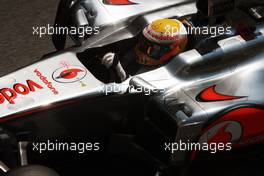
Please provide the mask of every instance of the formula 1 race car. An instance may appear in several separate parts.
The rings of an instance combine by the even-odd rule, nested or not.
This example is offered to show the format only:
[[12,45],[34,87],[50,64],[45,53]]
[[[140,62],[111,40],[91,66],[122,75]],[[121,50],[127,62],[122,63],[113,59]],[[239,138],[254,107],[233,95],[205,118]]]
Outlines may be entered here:
[[[66,34],[57,34],[53,36],[53,42],[59,51],[45,56],[39,61],[0,78],[0,167],[2,174],[9,176],[57,176],[56,172],[41,165],[49,166],[61,175],[134,175],[191,175],[200,169],[202,174],[222,175],[224,170],[228,170],[230,175],[242,175],[244,166],[240,161],[260,157],[263,151],[264,129],[264,7],[263,1],[223,0],[194,1],[184,0],[79,0],[61,0],[54,27],[88,29],[96,32],[80,36],[76,33],[69,33],[76,46],[65,49]],[[221,170],[217,161],[217,169],[208,168],[216,160],[221,162]],[[79,147],[86,143],[85,152]],[[251,174],[256,168],[248,166]],[[243,170],[238,172],[238,168]]]

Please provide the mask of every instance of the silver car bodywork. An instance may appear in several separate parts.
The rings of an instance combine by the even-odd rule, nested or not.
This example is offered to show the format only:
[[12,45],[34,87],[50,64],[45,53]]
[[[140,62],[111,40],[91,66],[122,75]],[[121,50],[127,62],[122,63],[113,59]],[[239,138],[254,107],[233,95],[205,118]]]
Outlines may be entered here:
[[[179,1],[166,0],[161,3],[154,1],[143,1],[137,5],[121,6],[111,6],[103,4],[101,1],[95,1],[92,3],[97,12],[99,11],[95,24],[103,28],[99,35],[94,35],[81,47],[72,49],[71,51],[66,51],[62,53],[54,55],[42,61],[16,71],[1,78],[1,88],[12,88],[15,84],[20,83],[26,85],[26,80],[33,80],[42,86],[43,88],[26,94],[26,96],[16,93],[17,97],[14,101],[21,101],[18,103],[14,103],[10,104],[10,101],[4,100],[1,105],[1,117],[5,117],[10,115],[15,114],[44,105],[84,96],[90,96],[94,94],[99,95],[104,95],[106,92],[101,90],[109,87],[104,84],[95,78],[76,57],[76,53],[90,48],[102,46],[122,40],[131,38],[138,34],[147,24],[158,17],[171,17],[171,13],[176,16],[181,16],[194,13],[196,12],[195,3],[189,3],[189,1]],[[62,68],[68,69],[70,67],[82,68],[85,73],[85,76],[81,78],[76,78],[68,83],[56,81],[53,75],[56,70]],[[51,82],[51,85],[59,91],[55,96],[47,85],[43,84],[43,78],[44,76],[47,82]],[[6,90],[6,96],[12,98],[11,94],[13,91]],[[134,24],[140,23],[144,17],[144,23],[138,26]],[[182,12],[181,8],[190,10]],[[40,72],[38,76],[35,70]],[[132,13],[124,13],[124,11],[130,12]],[[118,36],[113,33],[117,32]],[[168,10],[172,10],[169,12],[165,12]],[[132,24],[134,26],[127,27]],[[142,9],[139,12],[138,9]],[[130,17],[133,20],[129,20]]]
[[[220,112],[237,105],[246,104],[264,104],[263,90],[264,84],[264,42],[263,29],[260,25],[258,29],[260,35],[251,41],[246,41],[240,36],[236,36],[218,41],[219,48],[208,55],[201,55],[198,51],[194,49],[186,51],[175,57],[166,65],[149,72],[143,73],[130,78],[124,82],[119,84],[110,83],[106,84],[98,80],[77,58],[76,53],[95,47],[99,47],[136,36],[148,23],[158,18],[178,17],[191,15],[197,12],[194,2],[185,1],[165,0],[161,1],[149,0],[143,1],[135,0],[133,5],[121,6],[106,5],[101,1],[94,1],[92,6],[99,12],[94,25],[102,27],[101,34],[92,36],[85,42],[83,46],[51,56],[39,62],[23,68],[5,76],[0,79],[1,93],[0,116],[0,121],[5,122],[9,120],[28,113],[48,108],[54,104],[80,98],[89,98],[99,96],[111,96],[106,94],[106,92],[114,94],[126,94],[130,85],[130,81],[136,78],[140,78],[154,87],[159,90],[165,90],[162,94],[157,96],[156,100],[164,110],[168,112],[176,121],[178,130],[174,141],[185,140],[194,140],[202,134],[205,123]],[[227,95],[237,96],[241,98],[226,101],[204,102],[197,100],[197,96],[204,90],[211,86],[215,86],[215,91]],[[184,160],[186,156],[186,152],[176,152],[172,157],[172,161],[180,161]],[[61,72],[74,68],[76,75],[64,79]],[[190,115],[177,106],[182,103],[191,111]],[[30,86],[28,79],[34,82]],[[119,91],[113,88],[117,86]],[[128,92],[133,94],[138,92]]]

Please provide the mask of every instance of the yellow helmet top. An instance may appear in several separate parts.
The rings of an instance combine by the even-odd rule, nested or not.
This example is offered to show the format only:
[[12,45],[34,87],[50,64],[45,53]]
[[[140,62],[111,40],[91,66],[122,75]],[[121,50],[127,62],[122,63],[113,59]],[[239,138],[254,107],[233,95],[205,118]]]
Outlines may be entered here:
[[185,26],[178,20],[174,19],[158,19],[153,22],[144,29],[143,34],[147,39],[153,42],[163,44],[169,44],[175,42],[176,42],[182,38],[182,37],[186,37],[187,33]]
[[185,27],[182,22],[176,19],[158,19],[153,22],[146,27],[143,31],[143,35],[140,39],[138,43],[135,47],[135,52],[136,58],[138,63],[145,65],[159,65],[164,63],[172,58],[184,50],[188,42],[187,31]]

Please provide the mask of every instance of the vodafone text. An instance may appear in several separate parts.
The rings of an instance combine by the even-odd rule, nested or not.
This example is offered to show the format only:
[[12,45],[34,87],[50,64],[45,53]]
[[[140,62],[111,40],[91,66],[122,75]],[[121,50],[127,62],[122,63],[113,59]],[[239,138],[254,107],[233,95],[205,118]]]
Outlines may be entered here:
[[34,72],[39,78],[47,87],[48,88],[54,93],[52,94],[58,95],[56,94],[60,94],[59,93],[57,89],[53,87],[52,82],[51,82],[46,79],[48,78],[44,76],[43,75],[38,69],[35,69]]
[[22,95],[26,95],[32,93],[30,92],[34,92],[38,89],[43,89],[43,87],[37,83],[32,80],[26,80],[26,82],[25,84],[19,83],[14,84],[12,88],[2,88],[0,91],[0,104],[4,103],[6,100],[11,104],[15,104],[15,101],[14,101],[17,97],[18,94]]

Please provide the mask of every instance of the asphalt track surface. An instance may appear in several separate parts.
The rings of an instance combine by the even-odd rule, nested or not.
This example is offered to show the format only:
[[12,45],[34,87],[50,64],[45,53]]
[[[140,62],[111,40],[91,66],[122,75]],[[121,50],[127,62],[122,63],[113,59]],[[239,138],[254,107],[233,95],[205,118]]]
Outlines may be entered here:
[[51,36],[47,35],[40,38],[39,36],[33,35],[33,31],[32,27],[41,26],[47,26],[47,24],[53,24],[55,17],[58,4],[59,0],[50,0],[46,1],[40,0],[17,0],[13,1],[9,0],[1,0],[0,3],[0,76],[7,74],[19,68],[34,62],[40,59],[42,55],[55,51],[54,47],[51,40]]

